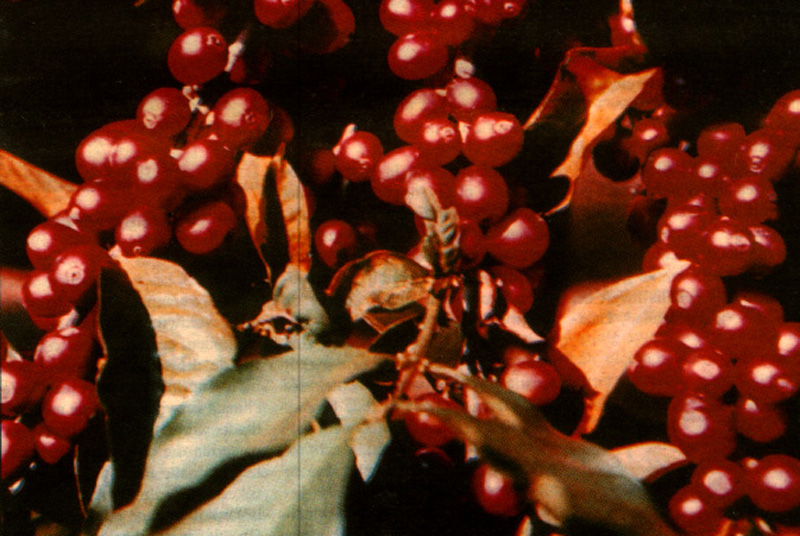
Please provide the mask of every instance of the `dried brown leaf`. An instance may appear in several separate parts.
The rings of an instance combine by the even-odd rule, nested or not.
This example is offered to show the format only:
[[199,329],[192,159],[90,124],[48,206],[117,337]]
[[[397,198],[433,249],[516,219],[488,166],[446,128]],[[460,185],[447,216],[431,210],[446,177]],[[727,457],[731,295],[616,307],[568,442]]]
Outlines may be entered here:
[[55,176],[5,151],[0,150],[0,183],[26,200],[44,216],[50,217],[65,209],[73,192],[77,189],[76,185]]
[[657,442],[646,442],[613,449],[612,452],[633,476],[641,480],[647,480],[656,478],[661,474],[688,462],[682,451],[673,445]]
[[266,223],[265,185],[267,172],[272,164],[274,158],[253,155],[249,153],[244,153],[237,170],[236,180],[245,193],[246,205],[245,221],[249,232],[258,253],[269,273],[269,267],[262,248],[266,245],[269,233]]
[[293,169],[280,153],[272,161],[271,166],[275,171],[275,182],[282,212],[288,243],[289,262],[297,266],[303,271],[309,271],[311,259],[311,237],[308,207],[304,189],[298,177]]

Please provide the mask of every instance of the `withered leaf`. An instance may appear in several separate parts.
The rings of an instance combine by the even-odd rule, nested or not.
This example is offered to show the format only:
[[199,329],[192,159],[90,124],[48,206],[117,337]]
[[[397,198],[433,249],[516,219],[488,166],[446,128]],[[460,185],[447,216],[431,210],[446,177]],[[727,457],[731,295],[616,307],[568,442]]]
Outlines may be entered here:
[[311,237],[308,207],[304,189],[298,177],[293,169],[280,153],[273,158],[271,165],[275,172],[275,183],[281,207],[288,244],[289,262],[297,266],[304,271],[308,271],[311,260]]
[[65,209],[73,192],[77,189],[76,185],[55,176],[5,151],[0,150],[0,183],[26,200],[44,216],[50,217]]
[[245,153],[242,158],[237,170],[236,180],[245,193],[246,205],[245,219],[247,228],[259,255],[268,271],[269,267],[262,248],[267,244],[268,232],[266,222],[265,181],[267,172],[273,161],[273,157],[263,157]]
[[568,291],[560,304],[555,337],[551,339],[555,341],[554,363],[557,367],[576,368],[582,375],[587,393],[587,408],[577,433],[587,433],[593,430],[599,421],[606,400],[631,362],[637,349],[654,335],[670,305],[669,291],[672,279],[690,264],[686,261],[678,261],[660,270],[626,278],[590,292]]
[[664,472],[689,462],[682,451],[673,445],[657,442],[647,442],[616,448],[611,451],[628,471],[638,479],[645,480],[656,478]]

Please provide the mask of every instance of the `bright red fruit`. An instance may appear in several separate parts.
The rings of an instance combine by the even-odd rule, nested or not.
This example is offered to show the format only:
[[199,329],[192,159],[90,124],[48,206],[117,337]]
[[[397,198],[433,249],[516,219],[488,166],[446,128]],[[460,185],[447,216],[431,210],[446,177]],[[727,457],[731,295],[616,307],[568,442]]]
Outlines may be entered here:
[[90,231],[103,231],[111,229],[116,226],[122,216],[133,193],[130,185],[103,179],[96,179],[83,184],[72,194],[68,208],[68,213],[80,228]]
[[500,265],[490,268],[490,272],[496,279],[496,283],[506,301],[509,305],[513,306],[523,313],[527,312],[533,306],[534,296],[532,287],[527,277],[516,269]]
[[412,142],[419,150],[422,157],[432,165],[445,165],[451,162],[461,154],[461,139],[457,125],[444,117],[432,117],[425,121]]
[[446,87],[447,109],[456,121],[472,121],[477,115],[494,111],[497,105],[495,93],[489,84],[479,79],[473,77],[465,78],[458,77],[453,79]]
[[405,180],[406,174],[420,164],[421,160],[419,149],[413,146],[404,146],[387,153],[378,164],[377,168],[370,178],[373,191],[378,198],[386,202],[396,205],[403,205],[406,193],[406,185]]
[[689,485],[677,491],[670,501],[668,507],[671,518],[682,530],[689,534],[711,534],[722,524],[724,516],[721,509],[713,507],[705,493],[696,485]]
[[687,197],[695,193],[699,193],[699,186],[692,181],[692,169],[693,165],[691,157],[680,149],[664,148],[653,151],[648,158],[642,170],[642,180],[647,190],[648,194],[661,197],[675,196],[680,197]]
[[680,385],[685,391],[703,394],[713,398],[720,398],[734,385],[734,367],[731,358],[711,347],[707,347],[690,352],[685,358],[680,369]]
[[439,0],[431,13],[431,28],[437,32],[442,42],[449,45],[456,45],[461,43],[468,39],[472,34],[476,25],[473,15],[468,10],[465,3],[461,0]]
[[746,477],[748,485],[747,493],[756,506],[767,512],[785,512],[800,506],[800,460],[790,456],[781,454],[766,455],[754,468],[747,470]]
[[265,133],[270,122],[270,107],[259,92],[249,88],[237,88],[226,93],[219,99],[213,108],[214,120],[212,127],[212,131],[224,144],[233,149],[246,148],[254,143]]
[[516,117],[510,114],[499,112],[489,112],[478,116],[465,130],[463,134],[463,153],[473,164],[481,164],[490,167],[499,167],[509,162],[518,154],[522,147],[524,139],[522,127]]
[[2,379],[2,389],[0,393],[2,397],[2,414],[6,416],[15,417],[29,410],[42,399],[46,386],[42,376],[42,369],[39,365],[23,360],[16,361],[2,361],[0,372]]
[[430,21],[430,15],[434,7],[432,0],[383,0],[380,5],[379,11],[379,15],[382,26],[389,32],[397,36],[403,36],[410,33],[426,29]]
[[796,370],[770,355],[763,356],[756,354],[742,359],[736,363],[736,387],[744,395],[757,402],[769,404],[789,399],[797,393],[800,388],[800,370]]
[[549,404],[557,398],[561,388],[561,379],[554,366],[543,361],[531,360],[516,363],[506,368],[500,380],[503,386],[527,399],[530,403],[539,406]]
[[491,168],[484,166],[474,165],[460,170],[456,176],[455,195],[454,205],[462,218],[473,220],[480,223],[484,221],[494,222],[500,219],[508,210],[509,202],[509,192],[505,181],[500,173]]
[[[158,89],[150,93],[139,103],[136,114],[136,119],[151,135],[163,138],[168,138],[176,135],[186,127],[193,115],[189,104],[189,100],[179,89],[166,87]],[[175,4],[185,2],[188,0],[175,0]]]
[[305,15],[314,3],[314,0],[254,0],[254,9],[256,16],[261,23],[267,26],[280,29],[289,27],[295,23],[304,15]]
[[191,143],[185,147],[178,161],[178,167],[180,171],[180,181],[187,189],[194,191],[205,190],[230,182],[236,163],[234,153],[219,140],[203,139]]
[[757,310],[751,307],[747,307],[739,303],[732,303],[718,310],[709,327],[709,332],[714,345],[735,359],[747,359],[753,356],[769,355],[769,349],[774,349],[779,324],[764,316]]
[[710,274],[696,265],[692,265],[674,278],[670,290],[671,308],[669,312],[670,319],[682,319],[688,322],[703,324],[709,321],[717,311],[726,304],[726,290],[720,277]]
[[671,443],[681,449],[689,460],[696,462],[725,459],[736,448],[736,440],[731,409],[714,400],[695,394],[689,394],[675,397],[668,407],[667,430]]
[[634,385],[641,391],[648,394],[659,396],[674,396],[682,390],[680,379],[681,366],[689,349],[682,343],[674,339],[666,339],[656,338],[647,342],[637,350],[628,370],[628,376]]
[[219,201],[213,201],[198,207],[179,219],[175,227],[175,235],[178,241],[186,251],[196,254],[206,254],[216,249],[221,245],[228,234],[236,226],[236,216],[233,210],[226,203]]
[[754,225],[769,220],[777,218],[777,208],[775,204],[777,196],[770,182],[765,178],[755,175],[750,175],[736,180],[726,185],[719,196],[718,203],[720,212],[724,215],[750,225]]
[[91,356],[94,345],[94,341],[90,333],[79,327],[70,327],[49,333],[40,340],[34,355],[34,362],[40,366],[43,374],[48,383],[74,378],[84,378],[89,368]]
[[755,249],[754,238],[748,227],[741,223],[722,216],[714,221],[705,228],[702,242],[697,261],[708,272],[721,276],[737,275],[747,270],[755,262]]
[[141,256],[146,256],[169,242],[172,234],[172,227],[164,210],[156,207],[146,207],[137,209],[127,214],[116,228],[115,238],[123,253],[126,257]]
[[716,508],[726,508],[745,495],[744,470],[739,464],[726,460],[717,461],[704,463],[698,466],[692,474],[691,481],[696,487],[698,492],[702,494],[709,506]]
[[2,470],[2,480],[4,481],[29,461],[34,452],[34,437],[30,430],[23,424],[9,420],[2,420],[2,459],[0,463]]
[[446,45],[441,42],[435,32],[427,32],[423,31],[402,36],[391,46],[388,56],[389,67],[396,76],[408,80],[417,80],[429,77],[437,73],[444,68],[448,60],[448,51]]
[[744,396],[740,396],[734,411],[734,419],[737,432],[742,435],[756,442],[765,443],[773,441],[783,436],[787,430],[788,422],[788,416],[785,410],[781,407],[755,401]]
[[[438,418],[431,414],[424,411],[405,413],[403,418],[407,429],[412,438],[425,446],[434,447],[440,446],[454,439],[455,436],[451,429]],[[428,393],[415,399],[414,402],[431,404],[437,407],[444,408],[456,411],[461,410],[460,406],[453,401],[437,393]]]
[[533,211],[526,208],[520,208],[513,211],[505,218],[490,228],[487,234],[488,252],[502,263],[515,268],[526,268],[542,258],[549,245],[549,231],[546,223],[543,218]]
[[69,452],[72,450],[72,443],[67,439],[56,435],[47,428],[44,423],[41,423],[34,428],[33,433],[35,440],[35,448],[41,459],[47,463],[55,464]]
[[200,85],[213,79],[223,71],[227,62],[228,54],[227,45],[223,36],[215,29],[208,27],[198,27],[187,31],[174,40],[168,52],[167,60],[169,69],[173,76],[182,83],[189,85]]
[[413,143],[425,121],[435,117],[446,118],[445,98],[434,90],[425,88],[417,90],[408,95],[398,106],[393,117],[393,125],[396,133],[400,139],[409,143]]
[[493,515],[507,517],[512,517],[518,514],[522,508],[522,502],[519,495],[515,489],[513,481],[509,476],[487,465],[483,464],[476,469],[472,479],[472,488],[474,497],[484,510]]
[[220,23],[227,13],[227,9],[224,3],[215,1],[210,2],[201,0],[174,0],[172,4],[172,10],[175,21],[182,28],[186,30],[202,26],[216,27]]
[[333,149],[336,167],[346,180],[357,182],[369,180],[384,155],[382,144],[375,134],[363,131],[356,131],[349,127],[344,133],[338,144]]
[[351,225],[341,220],[328,220],[319,227],[316,232],[314,238],[314,242],[317,253],[325,264],[334,269],[352,258],[356,251],[358,243],[355,231]]
[[35,270],[28,277],[23,284],[22,293],[24,305],[28,313],[32,316],[49,318],[62,316],[71,310],[72,306],[70,302],[63,296],[56,291],[51,274],[45,271]]
[[89,420],[100,407],[98,396],[94,385],[86,381],[78,379],[72,379],[53,385],[47,394],[42,406],[42,413],[45,425],[54,433],[65,438],[69,438],[81,432],[87,425]]
[[77,230],[52,220],[49,220],[37,226],[29,233],[26,243],[26,251],[29,259],[34,267],[41,270],[48,270],[52,265],[58,255],[68,248],[75,245],[90,243],[92,239],[88,236],[77,231]]
[[54,290],[65,299],[73,303],[77,302],[88,290],[94,286],[102,268],[110,265],[111,261],[104,249],[94,244],[85,244],[71,247],[65,250],[57,258],[52,268],[52,278]]

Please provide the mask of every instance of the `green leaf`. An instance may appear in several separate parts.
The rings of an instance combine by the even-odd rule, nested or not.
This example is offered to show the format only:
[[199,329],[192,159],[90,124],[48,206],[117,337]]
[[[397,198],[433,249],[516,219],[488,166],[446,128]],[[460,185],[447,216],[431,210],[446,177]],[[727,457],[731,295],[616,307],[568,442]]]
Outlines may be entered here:
[[97,383],[97,391],[106,413],[111,458],[118,468],[114,476],[113,503],[116,509],[131,502],[139,490],[155,422],[159,412],[159,404],[164,388],[154,332],[145,306],[122,270],[103,270],[99,282],[99,324],[104,350],[107,360]]
[[303,337],[292,351],[270,359],[253,360],[233,369],[225,370],[199,389],[175,414],[157,435],[151,446],[141,492],[131,506],[112,515],[100,533],[105,536],[147,534],[159,505],[173,496],[189,493],[209,479],[219,467],[242,458],[272,454],[283,449],[305,431],[329,391],[336,385],[375,366],[383,360],[383,356],[362,350],[320,346]]
[[221,536],[253,536],[328,535],[343,534],[345,489],[352,465],[352,455],[347,444],[350,429],[337,426],[304,437],[280,457],[261,462],[247,469],[218,497],[204,505],[175,525],[160,533],[164,536],[196,536],[202,534]]

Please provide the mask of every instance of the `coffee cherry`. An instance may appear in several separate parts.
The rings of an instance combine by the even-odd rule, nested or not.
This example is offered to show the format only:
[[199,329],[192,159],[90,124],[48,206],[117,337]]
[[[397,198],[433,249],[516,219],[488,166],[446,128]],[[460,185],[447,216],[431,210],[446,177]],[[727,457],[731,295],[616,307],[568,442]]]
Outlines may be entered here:
[[109,158],[116,142],[116,134],[106,126],[91,133],[85,138],[81,142],[78,146],[75,156],[75,162],[78,172],[84,181],[90,181],[104,176],[107,171],[108,167]]
[[22,293],[24,306],[30,315],[37,317],[53,318],[62,316],[71,310],[72,305],[64,296],[57,292],[50,273],[44,271],[34,270],[28,277],[23,284]]
[[228,54],[227,45],[223,36],[215,29],[208,27],[198,27],[187,31],[174,40],[169,49],[167,59],[169,70],[176,79],[182,83],[189,85],[199,85],[209,81],[221,73],[226,66]]
[[488,251],[491,255],[504,264],[514,268],[526,268],[542,258],[549,244],[549,232],[546,222],[537,214],[528,208],[520,208],[513,211],[502,220],[490,228],[487,234]]
[[405,180],[406,174],[420,164],[421,160],[419,149],[413,146],[405,146],[387,153],[379,163],[375,171],[370,178],[373,191],[378,198],[388,203],[396,205],[402,205],[406,194],[406,185]]
[[229,205],[220,201],[214,201],[205,204],[193,210],[179,219],[175,227],[175,235],[179,243],[186,251],[196,254],[205,254],[215,250],[220,247],[228,234],[236,226],[236,217]]
[[72,303],[77,302],[88,290],[94,286],[102,268],[109,266],[111,262],[106,251],[102,248],[93,244],[85,244],[71,247],[62,252],[56,260],[52,269],[52,279],[55,292]]
[[800,388],[800,372],[785,365],[779,360],[771,356],[762,356],[757,354],[740,360],[736,365],[736,387],[741,393],[757,402],[769,404],[789,399],[797,393]]
[[455,120],[470,122],[478,115],[494,111],[497,105],[495,93],[489,84],[475,77],[464,78],[456,77],[446,87],[447,110]]
[[[408,412],[403,416],[406,427],[410,435],[418,442],[429,447],[438,447],[456,438],[451,429],[438,418],[431,414],[424,411]],[[431,404],[438,407],[457,411],[461,409],[459,405],[437,393],[428,393],[415,399],[414,402]]]
[[379,15],[382,26],[389,32],[399,37],[414,32],[426,29],[429,23],[431,12],[434,6],[432,0],[383,0],[380,5],[379,11]]
[[499,167],[509,162],[518,154],[522,147],[524,137],[522,126],[513,115],[500,112],[489,112],[478,116],[462,133],[463,137],[463,153],[471,162],[491,167]]
[[522,506],[522,502],[514,486],[513,480],[505,474],[483,463],[476,469],[472,479],[472,488],[474,497],[484,510],[493,515],[507,517],[513,517],[520,513]]
[[418,166],[406,173],[405,178],[405,186],[406,192],[405,203],[413,207],[413,196],[418,195],[420,187],[425,187],[433,192],[443,208],[453,206],[454,198],[455,178],[450,172],[443,168],[434,166]]
[[742,395],[736,403],[734,414],[734,422],[738,433],[756,442],[765,443],[778,439],[785,434],[788,424],[788,417],[784,408],[765,403],[757,402]]
[[49,333],[42,338],[37,346],[34,356],[34,362],[40,366],[47,383],[76,378],[83,378],[88,371],[94,344],[91,334],[81,327],[70,327]]
[[715,346],[735,359],[747,359],[755,355],[763,355],[766,349],[774,348],[778,328],[778,324],[761,315],[756,309],[733,303],[722,308],[716,313],[712,322],[709,326],[709,331]]
[[130,185],[137,162],[157,151],[157,146],[154,141],[140,131],[139,124],[134,121],[134,128],[122,132],[117,139],[109,156],[109,164],[103,179],[109,181],[126,185]]
[[181,183],[181,172],[178,167],[178,161],[164,151],[156,151],[143,156],[135,162],[132,172],[132,182],[133,194],[139,204],[154,207],[159,207],[169,210],[176,209],[186,195]]
[[226,7],[223,3],[215,1],[209,2],[201,0],[174,0],[172,3],[172,10],[175,21],[182,29],[187,30],[202,26],[215,27],[220,23],[227,13]]
[[711,344],[709,340],[710,336],[708,332],[702,327],[681,322],[673,323],[668,322],[661,325],[656,333],[656,338],[672,339],[680,342],[686,346],[691,350],[696,350],[711,347]]
[[791,370],[800,370],[800,323],[794,322],[787,322],[780,325],[778,329],[777,340],[777,358],[781,364]]
[[363,131],[357,131],[347,128],[338,144],[333,149],[337,169],[346,180],[357,182],[369,180],[384,155],[380,140],[374,134]]
[[784,240],[778,232],[771,228],[764,225],[753,225],[748,227],[748,229],[753,237],[753,245],[752,260],[753,268],[762,270],[772,268],[783,263],[786,257],[786,246]]
[[725,123],[706,127],[700,134],[697,140],[697,152],[702,157],[708,157],[721,164],[730,163],[741,147],[744,143],[746,138],[746,133],[742,125],[735,123]]
[[561,388],[561,379],[555,368],[550,364],[543,361],[531,361],[519,362],[506,368],[500,380],[501,384],[508,389],[522,396],[532,404],[539,406],[546,405],[554,401],[557,397]]
[[438,38],[438,33],[421,31],[404,35],[396,40],[389,50],[388,61],[391,71],[400,78],[407,80],[418,80],[430,77],[443,69],[448,62],[448,49]]
[[314,242],[317,253],[322,261],[331,268],[335,268],[348,261],[355,255],[358,245],[355,231],[351,225],[341,220],[328,220],[319,227],[316,232],[314,238]]
[[441,41],[448,45],[457,45],[462,43],[471,37],[476,25],[474,18],[471,13],[467,10],[465,2],[461,0],[439,0],[431,13],[431,28],[437,32]]
[[35,443],[35,449],[41,459],[47,463],[52,464],[56,463],[72,450],[72,444],[69,440],[59,436],[50,431],[42,421],[32,431]]
[[679,382],[683,389],[687,391],[705,395],[711,398],[719,399],[734,385],[734,367],[730,357],[710,347],[706,347],[688,353],[680,367],[680,378]]
[[2,402],[1,411],[4,416],[15,417],[26,412],[38,403],[43,397],[46,386],[42,379],[42,369],[39,365],[23,360],[17,361],[3,361],[0,370],[2,381]]
[[641,162],[645,161],[648,155],[654,150],[663,147],[669,143],[670,137],[664,121],[656,119],[643,119],[635,123],[630,137],[624,140],[622,144],[627,151]]
[[534,300],[534,293],[528,278],[520,272],[507,266],[498,265],[491,268],[490,272],[496,280],[497,285],[507,303],[516,308],[522,313],[526,313],[532,307]]
[[485,221],[494,222],[500,219],[508,210],[509,198],[507,185],[501,174],[491,168],[485,166],[473,165],[459,171],[456,177],[454,205],[462,218],[483,222]]
[[188,189],[194,191],[207,190],[226,183],[230,181],[235,168],[235,154],[219,140],[204,139],[195,141],[185,147],[178,161],[178,167],[181,173],[180,178],[181,183]]
[[45,425],[54,433],[64,438],[69,438],[81,432],[87,425],[89,420],[100,407],[98,396],[94,385],[86,381],[78,379],[72,379],[53,385],[47,394],[42,406],[42,413]]
[[68,211],[79,227],[88,231],[103,231],[111,229],[116,226],[127,208],[127,204],[131,197],[131,190],[130,186],[118,182],[101,179],[96,179],[81,185],[71,196]]
[[742,173],[758,175],[765,180],[774,182],[781,178],[794,160],[795,149],[792,143],[785,140],[783,135],[779,132],[768,128],[764,128],[753,132],[748,135],[742,147],[737,155],[736,162],[737,169]]
[[700,156],[694,159],[689,180],[694,185],[691,189],[712,197],[718,197],[725,191],[730,179],[724,165],[716,160],[708,157]]
[[485,236],[479,226],[473,221],[463,220],[459,222],[459,245],[461,256],[461,269],[465,270],[475,266],[482,261],[487,251]]
[[711,505],[707,496],[697,485],[689,485],[677,491],[670,501],[668,507],[671,519],[684,531],[689,534],[711,534],[723,523],[723,515],[722,510]]
[[249,88],[238,88],[224,94],[217,102],[212,110],[214,117],[212,132],[227,146],[233,149],[246,148],[253,144],[265,133],[270,122],[270,110],[268,104],[258,92]]
[[784,313],[783,308],[778,300],[768,295],[756,292],[746,291],[738,291],[734,297],[732,302],[752,309],[759,313],[766,321],[777,324],[782,324],[784,321]]
[[714,215],[708,210],[687,204],[685,204],[677,208],[668,208],[659,221],[657,227],[657,233],[660,241],[682,258],[697,258],[702,247],[703,232],[714,219]]
[[18,422],[7,420],[2,420],[2,459],[0,463],[3,481],[14,474],[28,462],[34,453],[34,438],[30,430],[24,425]]
[[722,280],[717,276],[708,273],[696,265],[692,265],[674,278],[671,285],[670,292],[671,307],[669,313],[670,319],[680,319],[691,322],[703,324],[709,321],[716,312],[726,304],[726,292]]
[[314,3],[314,0],[254,0],[254,7],[255,14],[259,21],[266,26],[279,29],[286,28],[294,24],[305,15]]
[[393,117],[393,126],[398,137],[408,143],[413,143],[426,120],[433,118],[446,118],[446,100],[433,89],[421,89],[413,92],[404,99],[397,108]]
[[75,229],[59,223],[53,220],[48,220],[34,228],[29,234],[26,241],[26,251],[31,264],[36,268],[42,270],[48,270],[52,265],[58,255],[71,246],[90,243],[92,238],[79,232]]
[[461,154],[461,142],[459,130],[456,124],[443,117],[434,117],[425,121],[412,142],[419,150],[422,157],[432,165],[445,165],[451,162]]
[[724,188],[719,197],[718,204],[720,212],[724,215],[750,225],[757,224],[777,217],[777,210],[775,203],[777,196],[769,181],[757,175],[751,175],[733,181]]
[[772,107],[764,122],[765,126],[774,129],[787,136],[789,142],[796,147],[800,144],[800,91],[796,90],[783,95]]
[[668,407],[667,424],[667,429],[670,442],[682,450],[689,460],[696,462],[724,459],[736,448],[736,442],[731,409],[718,402],[696,394],[689,394],[675,397]]
[[748,484],[747,493],[750,498],[757,507],[768,512],[785,512],[800,506],[800,460],[790,456],[781,454],[774,454],[763,457],[754,468],[747,470],[746,479]]
[[755,251],[754,238],[748,227],[736,221],[722,216],[709,224],[705,229],[698,262],[708,272],[721,276],[737,275],[748,269],[754,261]]
[[[182,131],[188,124],[192,116],[192,112],[188,100],[179,89],[166,87],[155,90],[149,94],[139,103],[136,114],[136,119],[150,135],[163,139],[173,137]],[[193,0],[175,0],[173,7],[177,4],[190,2]]]
[[656,338],[647,342],[637,350],[628,370],[628,377],[639,390],[650,395],[661,396],[675,396],[683,389],[680,383],[681,366],[689,348],[677,340]]
[[661,242],[657,242],[648,248],[643,257],[642,264],[642,272],[648,272],[665,268],[679,259],[676,253],[667,246]]
[[699,192],[699,188],[692,180],[692,160],[690,156],[681,150],[669,148],[661,148],[651,153],[642,169],[642,180],[647,190],[648,194],[661,197],[686,197]]
[[172,228],[163,209],[153,207],[151,208],[139,208],[127,214],[116,228],[115,239],[125,257],[145,256],[166,245],[170,240],[172,233]]
[[744,471],[740,465],[727,460],[719,460],[712,462],[707,462],[699,465],[692,474],[691,482],[696,488],[697,492],[701,494],[710,507],[724,509],[731,505],[745,494]]
[[516,3],[509,2],[505,2],[501,0],[464,0],[466,8],[474,17],[479,22],[492,26],[497,26],[506,17],[505,8],[506,3],[516,5]]

